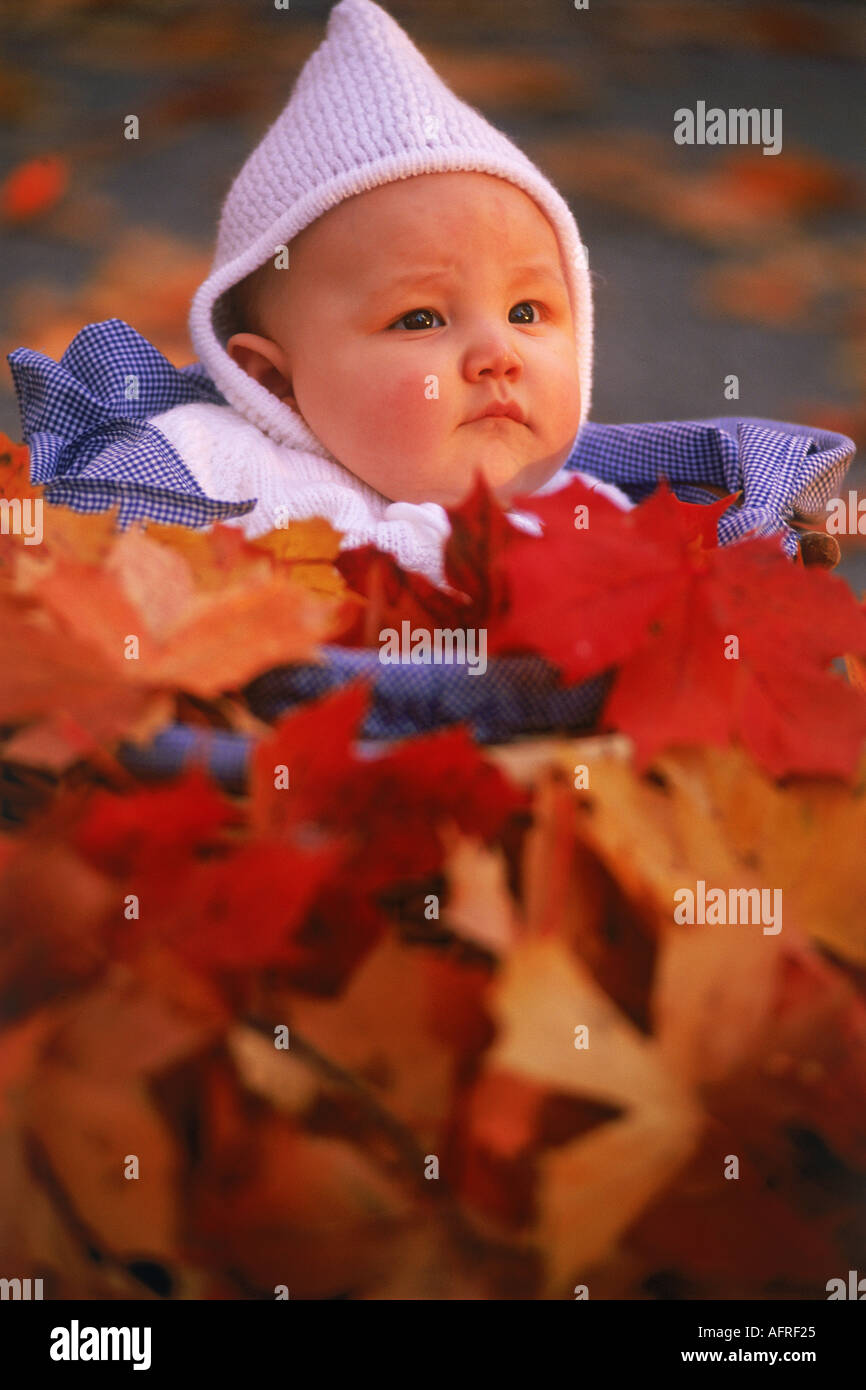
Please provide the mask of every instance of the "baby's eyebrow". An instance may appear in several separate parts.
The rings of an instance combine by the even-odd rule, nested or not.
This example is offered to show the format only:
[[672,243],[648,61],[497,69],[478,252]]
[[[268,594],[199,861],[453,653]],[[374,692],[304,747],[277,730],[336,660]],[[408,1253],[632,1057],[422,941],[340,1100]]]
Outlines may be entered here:
[[559,284],[563,284],[562,275],[541,264],[528,264],[513,269],[511,285],[524,278],[538,278],[545,279]]
[[[450,278],[453,274],[453,267],[437,267],[433,268],[417,268],[389,280],[386,286],[374,287],[365,298],[373,298],[385,292],[389,293],[413,285],[420,286]],[[509,287],[526,278],[545,279],[561,286],[563,282],[561,276],[542,264],[526,264],[512,269]]]

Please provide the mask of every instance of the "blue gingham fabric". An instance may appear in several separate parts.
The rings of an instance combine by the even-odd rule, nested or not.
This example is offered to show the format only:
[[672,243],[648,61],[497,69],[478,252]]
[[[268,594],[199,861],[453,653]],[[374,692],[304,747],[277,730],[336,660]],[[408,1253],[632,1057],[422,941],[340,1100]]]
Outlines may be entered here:
[[122,743],[117,751],[120,761],[132,772],[144,780],[160,780],[178,775],[185,769],[194,765],[203,766],[227,790],[233,793],[243,793],[247,783],[249,760],[255,739],[251,736],[174,722],[162,730],[147,744]]
[[[541,658],[500,658],[490,662],[483,676],[469,677],[464,667],[383,667],[376,651],[324,646],[321,650],[325,665],[299,664],[270,671],[258,678],[244,691],[252,710],[261,718],[272,722],[295,705],[325,695],[361,677],[371,681],[370,710],[361,728],[357,752],[374,752],[394,740],[423,734],[459,723],[466,724],[479,744],[496,744],[556,729],[578,732],[593,726],[612,680],[611,673],[571,686],[559,686],[555,669]],[[143,778],[173,777],[192,764],[204,765],[229,791],[243,791],[253,736],[172,723],[146,745],[122,744],[117,753],[127,768]]]
[[794,517],[823,515],[827,500],[836,495],[855,453],[855,443],[841,434],[771,420],[721,417],[704,421],[614,425],[586,424],[566,467],[580,469],[619,486],[637,503],[650,494],[663,474],[682,501],[705,502],[713,498],[700,483],[743,494],[741,503],[726,510],[718,524],[718,540],[723,546],[751,534],[764,537],[779,533],[783,550],[793,558],[799,546],[797,532],[788,524]]
[[[178,369],[128,323],[116,318],[82,327],[58,362],[23,346],[8,355],[21,414],[23,438],[31,450],[31,481],[44,487],[46,500],[82,512],[99,512],[119,504],[119,527],[141,519],[199,527],[249,513],[257,499],[233,502],[207,497],[168,440],[148,420],[173,406],[196,401],[227,404],[198,362]],[[636,503],[649,496],[663,476],[682,501],[714,501],[710,488],[742,493],[742,504],[728,509],[718,523],[719,542],[726,545],[750,533],[779,536],[784,552],[795,556],[798,536],[789,524],[796,515],[817,515],[839,488],[854,453],[854,443],[843,435],[770,420],[721,417],[713,420],[616,425],[586,423],[565,466],[616,484]],[[480,742],[499,742],[530,733],[588,728],[595,722],[610,680],[606,675],[568,688],[558,685],[555,670],[541,658],[491,659],[483,676],[471,676],[465,666],[382,666],[375,651],[325,647],[323,664],[294,664],[263,674],[246,689],[250,706],[262,719],[273,720],[298,703],[320,696],[364,675],[371,681],[371,707],[361,734],[368,740],[398,739],[464,721]],[[203,732],[175,724],[148,747],[126,746],[122,754],[139,774],[168,775],[192,760],[205,761],[228,788],[241,784],[250,741],[229,733],[204,737]]]
[[45,500],[81,512],[100,512],[119,504],[118,523],[121,529],[140,519],[198,527],[250,512],[257,499],[237,503],[208,498],[164,435],[146,421],[174,406],[196,402],[225,405],[224,399],[198,362],[176,369],[154,346],[121,319],[86,325],[70,343],[59,362],[23,346],[8,355],[22,422],[23,439],[31,451],[31,483],[45,487]]
[[251,709],[261,719],[271,721],[297,703],[323,696],[355,679],[366,678],[372,681],[370,710],[362,730],[363,737],[374,739],[405,737],[464,721],[480,743],[504,742],[518,734],[526,735],[562,728],[587,728],[594,722],[612,677],[608,675],[568,686],[560,685],[555,667],[540,657],[500,657],[490,660],[483,674],[472,674],[465,665],[417,666],[381,664],[378,650],[326,646],[321,649],[325,665],[299,664],[268,671],[248,685],[243,693]]

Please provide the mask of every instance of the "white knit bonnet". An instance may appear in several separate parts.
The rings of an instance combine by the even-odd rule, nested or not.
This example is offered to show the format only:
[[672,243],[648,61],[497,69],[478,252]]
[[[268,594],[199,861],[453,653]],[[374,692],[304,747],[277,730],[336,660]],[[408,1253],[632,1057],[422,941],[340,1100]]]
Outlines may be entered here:
[[592,300],[587,258],[574,217],[561,195],[522,151],[444,84],[396,21],[372,0],[340,0],[330,12],[325,38],[303,66],[287,104],[239,171],[223,203],[212,269],[193,297],[188,326],[198,358],[229,404],[280,444],[332,457],[296,410],[247,374],[229,355],[224,347],[232,331],[225,292],[271,258],[299,232],[347,197],[399,179],[425,173],[458,170],[483,172],[506,179],[535,199],[557,235],[576,324],[577,360],[581,393],[581,427],[589,414],[592,380]]

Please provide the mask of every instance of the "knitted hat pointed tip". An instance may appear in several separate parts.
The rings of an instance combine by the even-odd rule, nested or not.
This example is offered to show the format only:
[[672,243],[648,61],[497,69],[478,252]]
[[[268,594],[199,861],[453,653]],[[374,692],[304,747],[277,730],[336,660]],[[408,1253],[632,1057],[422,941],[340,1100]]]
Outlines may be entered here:
[[325,37],[299,72],[287,104],[240,169],[223,203],[212,270],[193,296],[188,329],[200,361],[231,406],[279,443],[330,456],[299,414],[241,369],[224,347],[233,329],[225,296],[228,290],[269,259],[303,229],[345,199],[380,185],[426,173],[462,171],[488,173],[518,186],[538,204],[556,234],[575,319],[577,362],[581,394],[581,427],[589,414],[592,384],[593,309],[587,258],[575,220],[565,200],[522,150],[447,87],[393,17],[372,0],[340,0],[329,13]]

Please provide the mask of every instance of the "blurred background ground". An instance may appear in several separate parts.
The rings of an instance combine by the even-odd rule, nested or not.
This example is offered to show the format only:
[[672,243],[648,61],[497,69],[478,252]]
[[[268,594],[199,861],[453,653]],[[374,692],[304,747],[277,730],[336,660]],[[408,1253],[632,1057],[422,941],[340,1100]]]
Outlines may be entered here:
[[[592,418],[611,422],[749,415],[839,428],[866,449],[866,242],[863,181],[864,11],[858,3],[711,3],[707,0],[593,0],[581,11],[568,0],[392,0],[386,6],[456,92],[514,138],[558,185],[574,210],[589,252],[596,304],[596,358]],[[292,0],[286,11],[267,0],[31,0],[0,18],[0,429],[18,440],[20,424],[5,354],[22,344],[58,358],[83,324],[114,316],[127,320],[179,366],[194,359],[185,324],[191,295],[209,268],[220,203],[234,174],[287,99],[295,75],[322,38],[331,0]],[[673,111],[701,100],[709,106],[782,108],[783,152],[765,157],[759,149],[675,145]],[[842,539],[842,571],[858,592],[866,588],[866,536]],[[844,486],[866,491],[866,461],[860,456]],[[124,116],[140,120],[140,140],[123,139]],[[724,380],[739,377],[739,400],[725,400]]]

